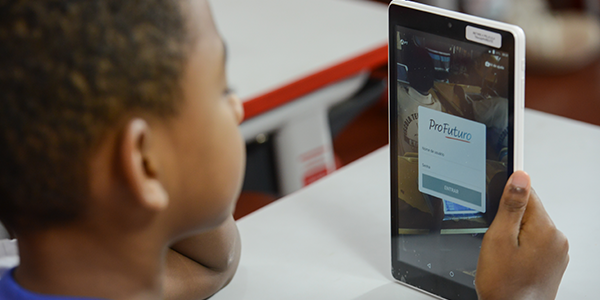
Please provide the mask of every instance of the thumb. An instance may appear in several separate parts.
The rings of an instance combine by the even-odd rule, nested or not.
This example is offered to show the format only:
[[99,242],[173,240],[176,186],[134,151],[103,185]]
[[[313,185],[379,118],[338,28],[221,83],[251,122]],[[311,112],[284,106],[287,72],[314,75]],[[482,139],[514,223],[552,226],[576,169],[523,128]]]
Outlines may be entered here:
[[516,171],[509,179],[503,193],[496,217],[493,223],[500,227],[504,232],[508,233],[513,240],[518,244],[518,238],[524,213],[527,206],[531,188],[529,175],[523,171]]

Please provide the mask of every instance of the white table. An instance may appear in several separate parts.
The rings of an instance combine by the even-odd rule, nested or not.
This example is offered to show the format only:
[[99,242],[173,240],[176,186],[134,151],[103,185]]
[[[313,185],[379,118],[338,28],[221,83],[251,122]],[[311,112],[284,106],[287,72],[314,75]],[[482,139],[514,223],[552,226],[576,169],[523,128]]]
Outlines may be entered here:
[[[430,297],[394,282],[390,274],[389,149],[385,147],[320,181],[272,204],[238,221],[243,241],[241,265],[231,284],[211,299],[432,299]],[[597,284],[600,267],[599,251],[600,225],[597,214],[600,209],[598,189],[600,182],[600,127],[595,126],[527,109],[525,125],[525,169],[530,173],[534,186],[556,224],[569,238],[571,260],[558,293],[558,299],[597,299]]]
[[242,133],[247,142],[252,141],[260,134],[276,133],[274,143],[281,189],[284,195],[295,191],[314,179],[334,171],[335,165],[327,116],[328,109],[335,104],[347,99],[363,86],[372,68],[387,64],[387,6],[370,1],[346,0],[210,0],[217,25],[228,46],[228,75],[230,84],[243,101],[247,119],[241,126]]

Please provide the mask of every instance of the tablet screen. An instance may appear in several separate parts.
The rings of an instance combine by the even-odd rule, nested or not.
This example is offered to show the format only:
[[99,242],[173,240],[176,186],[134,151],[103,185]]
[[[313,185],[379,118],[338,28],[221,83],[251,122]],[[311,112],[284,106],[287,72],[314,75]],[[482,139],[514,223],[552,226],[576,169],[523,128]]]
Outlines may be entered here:
[[390,98],[392,169],[392,231],[394,278],[447,298],[456,299],[476,299],[474,288],[475,272],[482,238],[494,217],[508,175],[512,173],[513,145],[514,66],[513,41],[510,34],[456,20],[412,10],[403,13],[401,18],[394,18],[390,9]]

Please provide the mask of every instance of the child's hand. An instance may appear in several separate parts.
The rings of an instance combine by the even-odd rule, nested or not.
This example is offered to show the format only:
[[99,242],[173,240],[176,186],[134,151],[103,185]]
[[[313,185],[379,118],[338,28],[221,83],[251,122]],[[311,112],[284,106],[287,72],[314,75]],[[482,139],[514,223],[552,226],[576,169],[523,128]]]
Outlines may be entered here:
[[483,240],[476,276],[476,287],[478,295],[481,300],[495,299],[555,299],[559,285],[569,260],[567,238],[557,229],[544,208],[539,198],[531,188],[529,176],[525,172],[517,171],[510,178],[505,188],[498,212]]

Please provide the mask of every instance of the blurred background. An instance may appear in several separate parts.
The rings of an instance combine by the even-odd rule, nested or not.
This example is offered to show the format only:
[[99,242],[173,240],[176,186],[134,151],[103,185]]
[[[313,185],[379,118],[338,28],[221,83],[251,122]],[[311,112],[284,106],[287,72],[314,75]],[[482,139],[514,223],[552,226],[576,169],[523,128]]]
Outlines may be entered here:
[[[519,25],[525,30],[527,39],[526,108],[533,109],[600,126],[600,13],[600,0],[422,0],[421,2]],[[329,114],[336,164],[340,168],[388,143],[387,80],[387,64],[373,70],[365,87],[355,95],[352,105],[332,107]],[[248,166],[247,179],[235,213],[236,220],[284,195],[277,190],[277,174],[273,166],[273,153],[269,138],[265,137],[261,143],[248,143]],[[386,0],[352,0],[377,2],[384,6],[391,2]],[[561,143],[561,139],[557,136],[556,143]],[[256,176],[257,169],[261,175]]]
[[[524,29],[527,37],[526,107],[532,109],[600,126],[600,21],[600,0],[422,0],[419,2],[519,25]],[[328,126],[330,130],[336,169],[341,168],[387,144],[388,138],[387,66],[384,53],[380,66],[372,66],[363,87],[347,99],[328,108]],[[247,168],[244,185],[234,216],[238,219],[274,201],[285,195],[280,185],[282,175],[278,174],[274,142],[278,132],[265,132],[257,135],[255,140],[247,141]],[[274,5],[274,15],[293,7],[306,9],[305,14],[319,12],[318,4],[325,6],[325,1],[306,1],[301,4],[290,2],[271,2],[252,0],[244,5],[254,5],[250,2]],[[345,2],[346,6],[360,6],[373,11],[373,5],[384,16],[389,0],[329,0],[327,5],[338,11],[341,2]],[[244,17],[251,18],[240,7],[245,1],[234,2],[237,11],[230,10],[224,1],[214,0],[213,6],[222,5],[227,19],[247,21]],[[302,38],[312,43],[325,44],[316,37],[309,35]],[[382,22],[370,27],[384,31],[384,18],[376,17]],[[266,23],[266,29],[284,24],[283,19],[278,23]],[[344,22],[366,22],[360,19],[352,18]],[[7,235],[0,225],[0,238]],[[558,135],[555,143],[564,143]],[[239,29],[238,24],[233,24],[235,32]],[[250,42],[257,36],[249,36]],[[244,46],[245,39],[239,45]],[[325,19],[332,18],[326,14]]]

